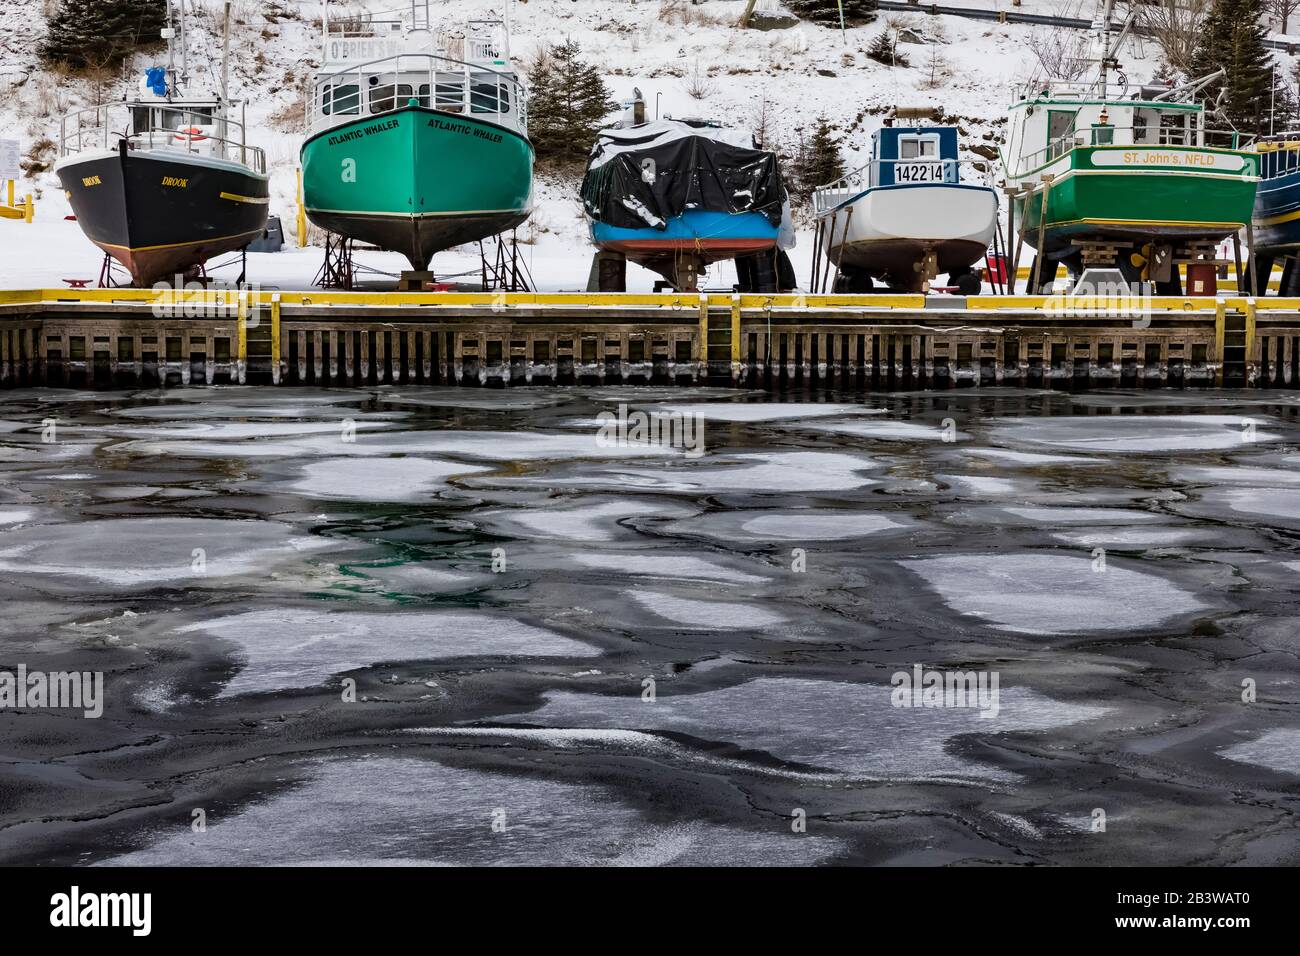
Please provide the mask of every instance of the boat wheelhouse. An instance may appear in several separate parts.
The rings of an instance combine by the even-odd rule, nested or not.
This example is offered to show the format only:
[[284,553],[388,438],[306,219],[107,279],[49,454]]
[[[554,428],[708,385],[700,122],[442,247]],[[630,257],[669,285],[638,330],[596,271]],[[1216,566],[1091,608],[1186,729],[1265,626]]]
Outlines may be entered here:
[[[195,278],[213,257],[242,249],[264,234],[268,217],[269,187],[264,152],[247,144],[244,123],[231,118],[233,103],[224,95],[188,98],[179,89],[186,68],[178,72],[169,54],[169,66],[149,69],[136,94],[120,103],[87,107],[60,119],[59,159],[54,167],[78,223],[87,238],[128,270],[136,287]],[[173,30],[170,26],[163,32],[171,47]]]
[[957,128],[949,126],[909,127],[886,126],[873,133],[871,159],[866,165],[815,191],[813,199],[820,246],[838,271],[832,292],[869,293],[877,280],[894,289],[912,292],[925,291],[936,276],[947,272],[950,283],[968,295],[980,292],[980,278],[969,268],[985,256],[998,228],[998,200],[996,191],[985,182],[972,182],[975,163],[961,160]]
[[405,9],[389,13],[329,19],[327,3],[323,20],[324,63],[313,84],[308,111],[308,133],[301,149],[304,209],[311,221],[328,231],[404,254],[417,273],[427,269],[434,252],[511,230],[531,213],[534,151],[528,137],[526,92],[510,65],[508,24],[487,18],[434,32],[427,0],[413,0]]
[[1076,278],[1086,265],[1119,269],[1128,280],[1154,280],[1158,292],[1181,292],[1178,264],[1214,261],[1217,245],[1249,223],[1255,197],[1259,159],[1234,132],[1219,134],[1207,127],[1207,109],[1196,97],[1213,75],[1179,88],[1146,87],[1133,97],[1125,88],[1108,88],[1104,76],[1095,84],[1060,84],[1024,90],[1010,110],[1007,139],[1002,155],[1007,185],[1015,190],[1012,209],[1018,231],[1049,269],[1036,271],[1050,281],[1062,261]]

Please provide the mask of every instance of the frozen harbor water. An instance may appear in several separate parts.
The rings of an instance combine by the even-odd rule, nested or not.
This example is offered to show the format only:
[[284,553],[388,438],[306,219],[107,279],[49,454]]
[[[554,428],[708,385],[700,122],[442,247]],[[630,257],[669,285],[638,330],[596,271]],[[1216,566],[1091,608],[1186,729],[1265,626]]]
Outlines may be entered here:
[[[0,862],[85,863],[717,864],[924,863],[1300,863],[1300,613],[1300,402],[1266,393],[1071,394],[1025,391],[770,396],[723,389],[186,389],[140,392],[0,392],[0,672],[102,672],[104,715],[8,703],[0,714]],[[703,422],[703,456],[669,444],[599,440],[600,414],[633,410]]]

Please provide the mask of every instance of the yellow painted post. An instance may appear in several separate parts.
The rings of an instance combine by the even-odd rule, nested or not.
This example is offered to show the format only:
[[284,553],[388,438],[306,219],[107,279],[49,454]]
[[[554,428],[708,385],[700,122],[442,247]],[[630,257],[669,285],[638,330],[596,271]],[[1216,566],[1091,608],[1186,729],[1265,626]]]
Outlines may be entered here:
[[741,298],[739,294],[733,294],[731,301],[730,357],[731,369],[731,377],[733,384],[738,382],[740,377],[741,347]]
[[707,375],[709,322],[708,307],[709,307],[707,294],[700,293],[698,296],[699,322],[698,353],[696,357],[700,375]]
[[281,367],[281,294],[277,292],[272,294],[271,305],[271,352],[272,384],[276,385],[280,384],[282,372]]
[[297,171],[297,224],[298,244],[300,248],[307,248],[307,218],[305,212],[302,173],[301,167]]
[[1217,364],[1215,375],[1215,387],[1222,387],[1224,375],[1224,359],[1226,312],[1226,301],[1219,297],[1216,301],[1215,322],[1215,360]]
[[248,297],[246,292],[240,291],[238,295],[237,320],[237,338],[236,379],[238,384],[243,385],[246,381],[247,343],[247,326]]
[[1257,374],[1262,364],[1255,353],[1256,323],[1256,302],[1253,297],[1246,300],[1245,311],[1244,373],[1246,386],[1253,384],[1251,370],[1255,370]]

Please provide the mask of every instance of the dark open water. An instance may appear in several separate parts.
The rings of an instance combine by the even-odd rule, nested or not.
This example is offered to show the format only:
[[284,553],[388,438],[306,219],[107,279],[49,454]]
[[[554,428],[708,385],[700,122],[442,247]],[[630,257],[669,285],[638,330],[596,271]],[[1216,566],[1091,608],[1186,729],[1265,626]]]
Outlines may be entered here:
[[[1270,393],[1070,394],[1008,391],[847,396],[818,405],[720,389],[274,390],[223,388],[138,393],[12,392],[0,394],[0,669],[104,671],[106,704],[101,720],[55,710],[0,711],[0,862],[258,863],[319,862],[655,864],[1300,863],[1300,612],[1300,398]],[[695,459],[663,445],[597,446],[597,415],[618,405],[703,414],[707,453]],[[915,667],[998,675],[998,708],[892,706],[891,676]]]

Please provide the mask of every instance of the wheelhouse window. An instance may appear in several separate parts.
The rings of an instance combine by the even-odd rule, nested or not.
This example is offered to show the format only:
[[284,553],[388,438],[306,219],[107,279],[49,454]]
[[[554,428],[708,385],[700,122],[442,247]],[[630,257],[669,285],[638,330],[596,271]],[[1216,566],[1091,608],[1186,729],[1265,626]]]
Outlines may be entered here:
[[370,88],[369,94],[369,106],[372,114],[390,111],[405,103],[414,96],[414,86],[407,84],[384,84]]
[[436,84],[434,108],[445,112],[458,113],[464,112],[464,81],[440,80]]
[[1108,124],[1094,124],[1092,127],[1092,145],[1113,145],[1114,139],[1115,126]]
[[471,92],[470,99],[472,113],[506,113],[510,110],[508,89],[505,83],[492,79],[475,79],[471,84]]
[[355,84],[347,85],[332,85],[326,86],[322,94],[322,112],[327,115],[335,114],[340,115],[352,115],[360,113],[360,106],[359,87]]
[[1048,159],[1054,159],[1064,154],[1073,148],[1073,134],[1075,127],[1077,114],[1075,110],[1064,111],[1050,110],[1048,114]]
[[938,139],[933,136],[904,136],[899,139],[899,158],[906,160],[933,160],[938,158]]

